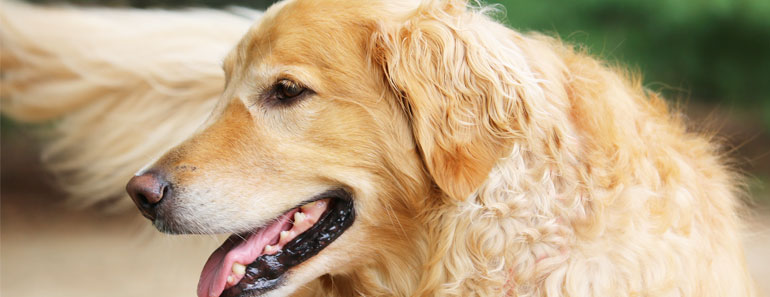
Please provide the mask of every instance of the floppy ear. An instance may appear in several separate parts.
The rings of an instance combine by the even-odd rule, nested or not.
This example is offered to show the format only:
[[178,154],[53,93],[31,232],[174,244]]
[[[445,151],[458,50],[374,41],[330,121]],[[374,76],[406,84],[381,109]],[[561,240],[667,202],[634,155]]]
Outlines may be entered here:
[[515,33],[491,20],[480,12],[468,10],[463,2],[458,3],[440,4],[436,2],[422,6],[409,20],[392,28],[382,25],[374,37],[374,54],[394,92],[402,102],[405,111],[410,119],[414,135],[426,166],[434,181],[448,196],[458,200],[465,200],[482,184],[498,160],[510,152],[510,147],[522,122],[528,120],[528,114],[521,98],[535,80],[514,42]]

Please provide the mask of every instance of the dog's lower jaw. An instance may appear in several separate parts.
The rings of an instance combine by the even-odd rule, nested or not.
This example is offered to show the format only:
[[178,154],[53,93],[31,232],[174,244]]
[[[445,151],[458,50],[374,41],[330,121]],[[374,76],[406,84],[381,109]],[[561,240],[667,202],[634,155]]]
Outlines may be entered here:
[[242,296],[246,293],[253,292],[258,293],[269,292],[283,285],[294,267],[302,264],[316,255],[343,234],[353,223],[355,219],[355,212],[352,199],[348,193],[341,190],[327,192],[334,193],[339,197],[325,203],[329,205],[321,218],[306,231],[300,234],[294,239],[288,242],[282,249],[275,253],[261,255],[246,268],[246,273],[241,281],[236,285],[225,290],[223,296]]
[[194,229],[183,227],[186,224],[180,224],[173,220],[167,218],[163,216],[157,216],[152,222],[152,224],[159,232],[170,235],[181,235],[204,234],[221,234],[228,233],[230,230],[223,230],[219,232],[211,230],[198,229]]
[[190,232],[185,232],[181,230],[178,228],[173,227],[173,224],[168,223],[167,221],[160,217],[158,217],[152,221],[152,224],[159,232],[170,235],[177,235],[190,234]]
[[[297,284],[291,284],[287,282],[273,290],[262,293],[255,292],[249,293],[245,293],[239,297],[273,297],[294,296],[298,296],[296,293],[301,285]],[[324,296],[323,294],[319,296]]]

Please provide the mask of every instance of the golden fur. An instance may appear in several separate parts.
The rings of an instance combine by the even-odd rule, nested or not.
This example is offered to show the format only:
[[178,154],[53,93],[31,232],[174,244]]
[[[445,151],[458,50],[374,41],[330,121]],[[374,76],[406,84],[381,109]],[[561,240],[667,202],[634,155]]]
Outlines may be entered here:
[[48,168],[56,174],[58,183],[72,198],[72,205],[89,206],[110,200],[113,209],[125,209],[133,203],[125,196],[124,184],[138,168],[190,136],[211,111],[221,91],[224,77],[220,69],[221,59],[261,13],[242,9],[233,9],[233,13],[201,9],[177,11],[59,7],[38,7],[10,1],[1,1],[0,9],[0,45],[2,112],[19,121],[39,123],[55,122],[51,130],[45,131],[48,141],[43,151],[43,159]]
[[[165,170],[180,191],[169,223],[185,226],[189,232],[213,233],[246,231],[329,186],[343,186],[354,194],[357,217],[354,225],[321,253],[294,269],[287,284],[268,296],[286,295],[302,287],[298,294],[334,296],[755,296],[740,244],[736,176],[725,166],[717,146],[702,136],[687,131],[679,117],[668,111],[665,101],[622,72],[547,36],[514,32],[486,16],[487,8],[471,8],[463,1],[383,1],[300,0],[284,2],[269,9],[224,60],[226,85],[212,116],[203,129],[153,163],[152,168]],[[104,172],[117,164],[135,169],[198,127],[204,109],[213,107],[213,84],[223,82],[211,67],[215,60],[195,64],[201,72],[173,72],[167,68],[138,64],[135,72],[112,64],[120,61],[74,51],[64,52],[62,62],[33,71],[23,67],[56,54],[40,54],[52,36],[33,39],[20,30],[6,30],[13,18],[3,12],[3,56],[4,60],[3,99],[3,111],[22,120],[64,117],[57,140],[69,161],[53,166],[94,177],[115,172]],[[279,79],[290,79],[314,90],[312,94],[288,106],[268,102],[263,95]],[[119,186],[115,181],[75,180],[71,188],[76,194],[110,192]],[[75,90],[68,78],[106,72],[114,90],[87,79]],[[153,73],[170,79],[123,87],[115,82],[148,77]],[[63,73],[47,81],[18,79],[25,70],[36,74]],[[116,151],[104,151],[113,135],[131,140]],[[156,46],[175,45],[175,31],[157,39]],[[167,104],[165,89],[186,91]],[[188,64],[163,55],[155,62]],[[51,86],[45,96],[33,96],[45,86]],[[198,37],[197,32],[183,31],[181,37]],[[61,106],[50,94],[65,95]],[[140,97],[129,102],[122,94]],[[167,121],[172,129],[157,128]],[[138,115],[141,121],[125,122]]]

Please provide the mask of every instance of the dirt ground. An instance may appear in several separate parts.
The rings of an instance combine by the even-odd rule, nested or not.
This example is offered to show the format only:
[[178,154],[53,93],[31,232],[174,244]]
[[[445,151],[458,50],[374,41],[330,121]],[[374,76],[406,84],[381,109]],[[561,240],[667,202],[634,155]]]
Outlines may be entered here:
[[[135,211],[118,214],[107,214],[92,210],[73,210],[63,206],[61,194],[48,185],[47,176],[38,163],[34,148],[29,142],[10,141],[2,141],[0,199],[0,297],[53,297],[194,296],[200,270],[207,257],[224,239],[211,236],[172,236],[159,234]],[[766,292],[770,292],[770,212],[758,210],[746,238],[746,251],[750,268],[758,284]]]
[[107,214],[93,210],[74,210],[63,205],[62,195],[49,186],[48,177],[40,168],[32,147],[15,143],[2,142],[2,161],[0,190],[0,297],[81,297],[194,296],[200,270],[207,257],[224,240],[213,237],[171,236],[158,233],[135,211],[118,214]]

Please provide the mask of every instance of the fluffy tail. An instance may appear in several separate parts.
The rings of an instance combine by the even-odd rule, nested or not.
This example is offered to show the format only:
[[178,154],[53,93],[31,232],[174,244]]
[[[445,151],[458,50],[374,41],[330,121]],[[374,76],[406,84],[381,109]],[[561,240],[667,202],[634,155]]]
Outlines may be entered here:
[[53,122],[53,127],[43,151],[43,161],[54,174],[62,188],[70,194],[75,205],[88,206],[116,199],[115,209],[130,205],[130,200],[123,199],[125,183],[138,169],[190,135],[205,119],[223,88],[224,80],[220,65],[222,59],[259,15],[256,11],[241,9],[226,11],[198,9],[180,11],[57,7],[42,7],[3,1],[0,10],[0,93],[2,113],[20,122],[38,123]]

